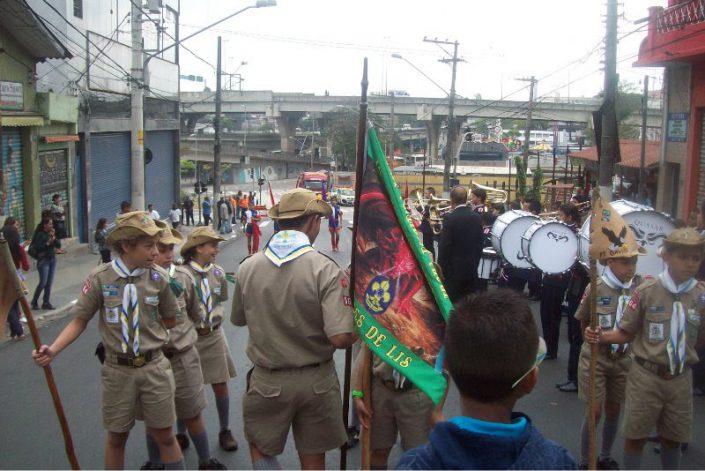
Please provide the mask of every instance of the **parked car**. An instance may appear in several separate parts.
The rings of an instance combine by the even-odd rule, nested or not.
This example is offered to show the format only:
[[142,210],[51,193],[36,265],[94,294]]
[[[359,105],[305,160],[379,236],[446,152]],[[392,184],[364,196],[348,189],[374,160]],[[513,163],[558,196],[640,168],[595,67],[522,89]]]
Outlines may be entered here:
[[340,204],[344,206],[353,206],[355,199],[355,190],[348,188],[338,188],[337,193],[338,199]]

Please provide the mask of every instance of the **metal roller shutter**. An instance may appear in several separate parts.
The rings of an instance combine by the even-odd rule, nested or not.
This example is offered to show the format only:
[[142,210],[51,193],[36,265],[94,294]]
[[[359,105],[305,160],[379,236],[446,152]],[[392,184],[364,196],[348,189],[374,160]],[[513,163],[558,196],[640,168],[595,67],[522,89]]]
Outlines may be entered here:
[[18,128],[3,127],[2,132],[2,148],[0,166],[0,212],[3,216],[16,218],[20,221],[20,225],[25,237],[30,237],[35,229],[25,227],[25,207],[24,202],[22,148],[20,132]]
[[155,131],[146,133],[145,142],[145,148],[152,151],[152,161],[146,165],[146,198],[145,205],[152,203],[162,218],[166,218],[173,203],[178,203],[179,196],[174,187],[174,161],[175,157],[174,146],[174,131]]
[[701,123],[700,124],[700,149],[699,170],[698,193],[697,204],[700,205],[705,199],[705,108],[700,114]]
[[91,135],[91,154],[90,158],[91,188],[91,197],[90,201],[91,213],[91,228],[94,228],[100,218],[105,217],[109,222],[113,221],[120,208],[120,203],[125,200],[129,202],[131,198],[130,133],[100,133]]

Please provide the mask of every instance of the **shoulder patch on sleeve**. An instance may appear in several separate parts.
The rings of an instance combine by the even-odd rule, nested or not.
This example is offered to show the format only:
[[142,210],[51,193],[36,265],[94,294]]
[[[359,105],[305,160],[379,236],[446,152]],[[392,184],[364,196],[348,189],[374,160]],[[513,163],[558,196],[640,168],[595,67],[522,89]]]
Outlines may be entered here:
[[86,295],[91,289],[93,284],[90,275],[84,282],[83,286],[81,291],[83,295]]
[[639,289],[638,289],[633,292],[633,293],[628,303],[628,307],[633,310],[636,310],[639,304],[641,294]]

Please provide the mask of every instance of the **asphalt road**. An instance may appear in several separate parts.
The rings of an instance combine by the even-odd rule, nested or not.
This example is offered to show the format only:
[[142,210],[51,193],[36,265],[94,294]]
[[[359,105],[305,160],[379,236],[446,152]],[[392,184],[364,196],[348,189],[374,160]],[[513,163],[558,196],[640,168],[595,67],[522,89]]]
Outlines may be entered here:
[[[0,398],[0,469],[59,469],[67,467],[61,434],[42,372],[31,360],[31,340],[21,342],[8,342],[0,345],[0,372],[3,393]],[[91,322],[83,335],[55,360],[53,369],[71,430],[78,459],[83,468],[102,468],[105,431],[101,426],[99,364],[93,354],[98,339],[97,322]],[[565,381],[567,346],[564,321],[558,359],[542,364],[539,384],[532,394],[520,400],[516,409],[527,413],[546,436],[563,444],[577,457],[579,442],[579,430],[584,409],[576,394],[560,393],[553,384]],[[213,455],[232,469],[246,469],[251,467],[247,445],[244,440],[241,412],[241,398],[244,391],[244,375],[251,365],[245,354],[247,330],[226,324],[225,329],[239,375],[229,383],[231,390],[231,427],[242,448],[233,454],[220,450],[217,444],[217,418],[212,392],[207,390],[208,405],[205,415]],[[695,438],[682,461],[682,469],[704,469],[705,462],[705,398],[695,397]],[[138,468],[146,459],[143,425],[139,422],[131,433],[126,452],[126,468]],[[331,253],[327,227],[325,221],[315,247],[344,266],[348,263],[351,244],[351,231],[342,230],[341,253]],[[219,262],[228,271],[235,271],[246,254],[245,238],[238,236],[221,251]],[[45,324],[39,332],[45,343],[50,343],[67,323],[68,317]],[[284,468],[298,468],[298,459],[291,436],[280,462]],[[445,411],[447,417],[459,414],[459,397],[454,387],[449,394]],[[644,455],[644,469],[660,468],[660,462],[650,443]],[[359,469],[359,446],[348,453],[348,469]],[[192,445],[184,454],[188,469],[197,467],[196,455]],[[338,468],[339,451],[328,453],[327,468]],[[344,356],[341,350],[335,357],[342,378]],[[271,222],[263,228],[263,245],[272,233]],[[614,456],[621,463],[621,438],[617,439]],[[394,449],[390,462],[392,467],[398,458],[399,446]],[[352,218],[351,208],[345,208],[345,222]],[[532,307],[538,319],[538,303],[534,302]]]

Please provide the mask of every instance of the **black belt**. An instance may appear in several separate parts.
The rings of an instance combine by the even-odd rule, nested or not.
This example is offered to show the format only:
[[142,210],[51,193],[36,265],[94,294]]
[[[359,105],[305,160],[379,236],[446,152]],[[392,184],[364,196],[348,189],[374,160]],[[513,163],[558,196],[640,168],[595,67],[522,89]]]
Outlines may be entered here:
[[396,382],[393,380],[383,380],[378,377],[378,382],[387,389],[394,392],[404,392],[412,389],[415,387],[413,383],[407,379],[403,383],[401,386],[397,386]]
[[158,353],[154,353],[151,351],[141,355],[132,355],[120,353],[113,353],[108,356],[116,365],[126,366],[134,368],[140,368],[144,366],[152,360],[158,357]]
[[196,331],[199,336],[207,336],[211,334],[212,332],[217,330],[220,328],[220,324],[218,324],[213,326],[201,328],[196,328]]
[[167,359],[171,359],[176,356],[180,354],[184,353],[190,350],[193,346],[192,345],[183,350],[179,350],[174,348],[163,348],[162,351]]
[[257,365],[258,368],[261,368],[270,372],[274,372],[290,370],[299,370],[303,369],[316,368],[320,367],[323,364],[319,362],[320,363],[314,363],[306,365],[296,367],[292,367],[270,368]]
[[682,373],[678,370],[674,373],[671,373],[669,367],[664,365],[654,363],[640,357],[635,357],[635,361],[641,366],[651,372],[655,374],[663,379],[669,380],[678,376]]

